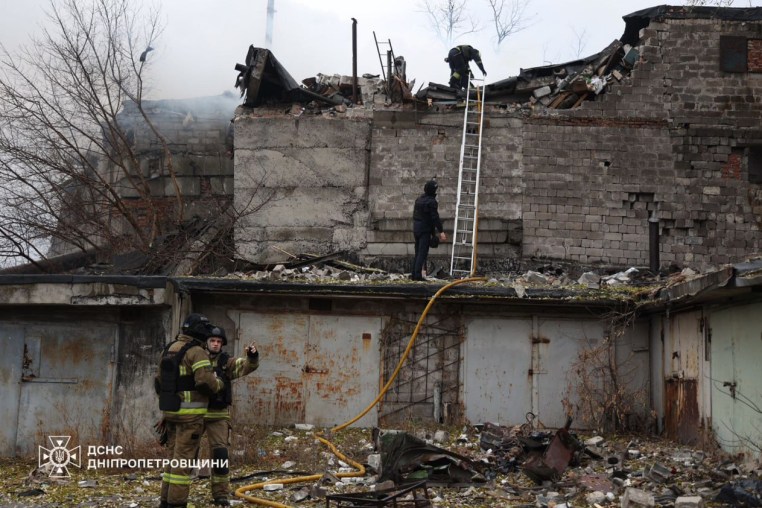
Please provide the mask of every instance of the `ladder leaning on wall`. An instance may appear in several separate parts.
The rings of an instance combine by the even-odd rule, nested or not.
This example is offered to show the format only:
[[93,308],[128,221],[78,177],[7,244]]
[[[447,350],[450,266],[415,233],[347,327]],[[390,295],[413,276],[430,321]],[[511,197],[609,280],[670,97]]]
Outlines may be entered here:
[[[387,98],[391,95],[391,84],[393,72],[393,68],[395,60],[395,56],[393,50],[391,40],[379,41],[374,30],[373,34],[376,47],[382,72],[382,77],[385,83],[384,87]],[[382,46],[389,48],[383,51]]]
[[484,79],[472,79],[466,93],[462,141],[460,155],[455,219],[452,240],[450,275],[459,278],[471,276],[475,272],[477,255],[478,200],[484,106]]

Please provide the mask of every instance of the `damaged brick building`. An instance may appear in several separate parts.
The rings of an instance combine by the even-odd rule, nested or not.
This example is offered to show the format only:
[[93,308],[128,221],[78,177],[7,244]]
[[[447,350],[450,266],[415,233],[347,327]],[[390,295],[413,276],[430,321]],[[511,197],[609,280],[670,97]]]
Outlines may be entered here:
[[[662,6],[626,15],[624,35],[600,53],[578,61],[531,69],[487,87],[479,216],[479,269],[489,275],[546,262],[608,267],[648,266],[657,255],[656,271],[673,265],[700,269],[738,262],[760,250],[759,224],[762,211],[762,129],[759,125],[762,9],[687,8]],[[27,453],[34,448],[35,433],[60,431],[62,417],[39,402],[52,393],[62,396],[61,384],[77,384],[74,409],[88,403],[97,415],[115,414],[125,422],[152,421],[151,384],[135,373],[151,372],[157,353],[189,309],[204,312],[227,329],[234,349],[255,339],[265,360],[257,375],[242,381],[236,396],[237,420],[281,425],[301,420],[324,426],[353,415],[371,399],[404,348],[421,310],[436,291],[432,284],[343,284],[319,279],[290,284],[277,273],[262,280],[251,276],[195,277],[2,276],[2,326],[15,339],[3,345],[15,402],[8,403],[0,445],[2,454]],[[463,287],[435,308],[400,385],[359,424],[393,423],[411,417],[448,421],[523,423],[528,410],[547,426],[563,426],[567,415],[563,403],[579,404],[569,388],[573,359],[616,335],[613,358],[632,373],[627,381],[641,398],[633,403],[632,421],[695,445],[710,431],[729,434],[716,416],[731,415],[731,427],[748,416],[706,377],[716,359],[728,370],[722,380],[747,389],[759,381],[744,356],[730,358],[734,349],[753,351],[759,328],[758,265],[725,268],[707,276],[653,292],[651,305],[632,315],[635,299],[573,288]],[[440,183],[440,212],[451,231],[463,117],[455,92],[432,83],[414,102],[389,105],[373,80],[365,80],[360,94],[365,104],[347,108],[342,100],[299,87],[275,58],[255,61],[262,53],[250,53],[240,72],[267,71],[266,86],[252,90],[234,114],[232,162],[225,114],[205,120],[173,102],[171,146],[185,155],[177,169],[185,192],[202,200],[194,215],[206,216],[231,198],[238,210],[253,206],[258,212],[240,217],[233,233],[237,253],[249,263],[271,266],[304,254],[348,252],[364,265],[406,272],[413,249],[410,230],[411,205],[426,180],[436,175]],[[107,322],[94,357],[111,359],[96,394],[88,392],[87,376],[63,379],[66,358],[48,358],[40,344],[49,339],[82,348],[95,337],[77,335],[77,325],[53,333],[72,311],[90,329]],[[102,417],[91,417],[89,439],[107,443],[121,432]],[[31,359],[22,372],[40,379],[16,383],[20,354]],[[151,179],[158,195],[171,195],[165,174]],[[610,313],[633,316],[626,329],[615,329]],[[429,258],[445,267],[447,247]]]
[[[637,266],[649,265],[649,228],[658,223],[660,264],[705,268],[739,260],[760,249],[760,215],[762,211],[762,132],[761,127],[759,9],[690,8],[662,6],[626,15],[624,35],[596,59],[522,71],[520,76],[487,87],[480,193],[479,250],[481,268],[505,266],[506,260],[541,258],[602,265]],[[263,182],[281,198],[236,231],[236,242],[247,258],[262,262],[283,260],[283,254],[271,246],[295,253],[351,249],[367,262],[411,255],[410,207],[425,181],[435,175],[440,180],[440,208],[448,231],[452,226],[463,110],[442,106],[413,109],[353,110],[327,118],[302,114],[296,118],[265,107],[239,109],[235,122],[235,161],[236,189],[245,188],[248,177]],[[548,85],[552,91],[575,71],[587,67],[587,76],[605,80],[606,92],[584,98],[572,109],[558,109],[527,101],[533,92]],[[610,64],[625,61],[620,71]]]

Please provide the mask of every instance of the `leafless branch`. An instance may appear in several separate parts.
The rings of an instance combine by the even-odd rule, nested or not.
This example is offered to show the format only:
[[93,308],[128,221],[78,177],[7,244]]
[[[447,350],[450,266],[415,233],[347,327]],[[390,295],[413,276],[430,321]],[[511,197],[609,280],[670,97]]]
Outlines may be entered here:
[[[734,1],[735,0],[686,0],[685,5],[693,7],[702,6],[728,7],[731,7]],[[750,0],[749,7],[753,6],[752,5]]]
[[499,46],[506,38],[527,28],[531,25],[530,20],[526,16],[526,10],[532,0],[512,0],[506,7],[506,0],[487,0],[490,6],[492,13],[492,20],[495,30],[497,46]]
[[431,24],[432,28],[438,37],[449,46],[457,39],[467,34],[478,32],[481,28],[478,21],[472,17],[466,8],[467,0],[424,0],[421,5],[422,9],[427,15]]
[[580,32],[573,28],[572,29],[574,36],[574,46],[573,44],[574,56],[576,58],[580,58],[587,44],[587,36],[586,29],[584,29]]

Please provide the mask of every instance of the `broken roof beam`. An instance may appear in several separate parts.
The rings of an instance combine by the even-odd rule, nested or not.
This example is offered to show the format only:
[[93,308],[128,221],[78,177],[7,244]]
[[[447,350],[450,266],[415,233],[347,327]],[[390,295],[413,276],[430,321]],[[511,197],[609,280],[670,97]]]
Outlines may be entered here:
[[317,100],[333,105],[342,104],[342,100],[324,97],[309,91],[299,85],[268,49],[250,46],[246,57],[245,64],[236,64],[235,69],[239,71],[235,86],[241,89],[241,95],[245,95],[244,106],[253,107],[261,103],[268,98],[283,101],[294,100],[298,101],[307,100]]

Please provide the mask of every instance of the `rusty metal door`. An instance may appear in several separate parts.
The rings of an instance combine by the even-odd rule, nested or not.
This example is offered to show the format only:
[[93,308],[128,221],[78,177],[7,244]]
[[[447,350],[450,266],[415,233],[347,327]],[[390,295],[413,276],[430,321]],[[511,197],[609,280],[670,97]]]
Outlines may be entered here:
[[19,397],[21,389],[21,375],[24,349],[23,328],[19,326],[7,325],[0,325],[0,389],[4,395],[0,399],[0,457],[14,456],[16,447],[17,425],[19,410]]
[[[535,387],[536,399],[533,405],[533,410],[544,425],[553,428],[560,428],[565,425],[567,417],[563,402],[566,398],[573,408],[578,405],[578,398],[573,371],[574,363],[578,361],[580,352],[584,349],[593,350],[600,344],[603,334],[603,327],[601,322],[597,320],[563,319],[559,318],[547,319],[536,317],[535,333],[533,339],[536,354],[535,369]],[[574,422],[575,427],[583,426],[583,422],[579,420]]]
[[71,436],[73,445],[104,444],[109,435],[111,406],[114,376],[114,362],[117,349],[117,327],[111,324],[79,322],[75,325],[58,323],[46,325],[31,325],[24,327],[24,346],[21,379],[15,451],[19,455],[35,454],[37,445],[45,444],[48,435]]
[[700,385],[701,375],[704,370],[704,346],[701,311],[693,311],[671,316],[667,324],[663,345],[663,357],[665,388],[664,428],[666,436],[683,444],[697,444],[700,438],[701,420],[701,400]]
[[464,367],[464,400],[466,417],[473,423],[488,422],[512,425],[525,423],[528,411],[534,413],[545,426],[560,428],[566,424],[566,414],[563,402],[569,396],[573,405],[575,394],[569,390],[571,381],[568,376],[571,365],[577,360],[580,349],[596,344],[602,336],[602,325],[599,321],[555,318],[550,320],[535,316],[526,318],[474,319],[468,324]]
[[489,319],[472,319],[467,324],[467,337],[464,347],[464,394],[465,416],[472,423],[490,422],[505,425],[526,423],[525,414],[532,409],[532,347],[531,340],[533,325],[531,319]]
[[[305,366],[303,370],[307,396],[306,403],[306,413],[310,418],[310,423],[325,426],[341,424],[356,416],[374,400],[379,393],[380,361],[379,339],[382,321],[379,317],[311,316],[309,340],[305,352]],[[354,425],[364,427],[378,425],[377,404]]]
[[[242,422],[282,425],[304,422],[320,426],[339,424],[355,416],[377,396],[379,388],[380,364],[379,338],[382,325],[381,317],[266,313],[243,312],[238,316],[240,344],[256,341],[260,352],[260,368],[243,380],[236,392],[236,418]],[[377,425],[377,412],[375,408],[355,424],[359,426]]]

